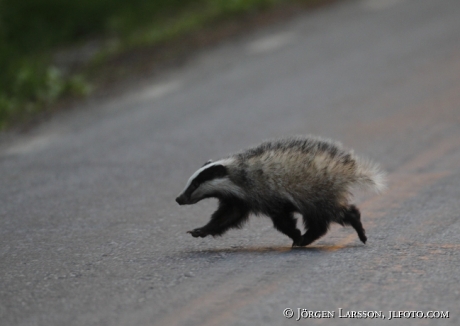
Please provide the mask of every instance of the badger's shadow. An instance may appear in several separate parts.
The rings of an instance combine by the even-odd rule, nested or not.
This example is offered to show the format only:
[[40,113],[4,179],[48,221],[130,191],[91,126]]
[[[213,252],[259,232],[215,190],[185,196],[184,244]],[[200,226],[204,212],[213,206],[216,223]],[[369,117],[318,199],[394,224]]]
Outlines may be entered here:
[[199,255],[208,254],[242,254],[246,253],[259,254],[271,254],[275,253],[282,254],[284,253],[289,254],[316,253],[323,253],[334,252],[340,250],[345,250],[355,248],[365,248],[366,246],[362,244],[347,244],[343,245],[329,244],[323,244],[325,245],[318,244],[320,245],[315,245],[303,247],[277,246],[263,247],[245,247],[241,246],[229,248],[218,248],[190,250],[182,251],[183,254]]

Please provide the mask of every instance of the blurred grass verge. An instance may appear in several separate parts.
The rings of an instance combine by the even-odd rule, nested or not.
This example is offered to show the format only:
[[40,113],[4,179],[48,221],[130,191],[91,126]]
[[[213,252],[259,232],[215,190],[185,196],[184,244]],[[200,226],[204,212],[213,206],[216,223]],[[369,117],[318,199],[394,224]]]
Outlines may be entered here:
[[[241,23],[241,19],[252,20],[260,13],[288,6],[300,9],[325,3],[333,0],[146,0],[81,0],[77,1],[63,0],[0,0],[0,131],[15,125],[28,123],[39,115],[52,110],[57,100],[84,96],[103,85],[138,71],[145,71],[146,62],[169,60],[197,45],[211,43],[213,39],[232,34],[230,26]],[[227,31],[215,32],[223,24],[227,24]]]

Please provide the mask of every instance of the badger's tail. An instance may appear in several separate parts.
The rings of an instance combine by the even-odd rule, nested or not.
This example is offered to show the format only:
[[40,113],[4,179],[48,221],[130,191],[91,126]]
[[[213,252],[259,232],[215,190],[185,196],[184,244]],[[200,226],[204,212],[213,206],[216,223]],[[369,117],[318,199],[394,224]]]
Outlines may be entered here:
[[383,192],[387,188],[386,177],[386,173],[380,169],[379,165],[369,160],[361,158],[355,158],[357,164],[356,175],[356,179],[354,184],[360,188],[370,189],[378,193]]

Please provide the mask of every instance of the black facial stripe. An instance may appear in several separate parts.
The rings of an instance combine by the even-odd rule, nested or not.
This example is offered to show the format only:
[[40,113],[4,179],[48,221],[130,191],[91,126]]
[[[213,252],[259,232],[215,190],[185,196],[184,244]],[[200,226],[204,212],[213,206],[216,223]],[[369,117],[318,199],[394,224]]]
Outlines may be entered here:
[[189,196],[190,195],[203,183],[207,181],[212,180],[217,178],[221,178],[227,175],[228,175],[227,169],[224,166],[220,165],[214,165],[202,171],[192,182],[188,188],[186,192]]
[[221,178],[227,175],[228,175],[227,169],[222,165],[214,165],[204,170],[196,177],[192,183],[196,183],[198,186],[204,182],[214,179],[219,178]]

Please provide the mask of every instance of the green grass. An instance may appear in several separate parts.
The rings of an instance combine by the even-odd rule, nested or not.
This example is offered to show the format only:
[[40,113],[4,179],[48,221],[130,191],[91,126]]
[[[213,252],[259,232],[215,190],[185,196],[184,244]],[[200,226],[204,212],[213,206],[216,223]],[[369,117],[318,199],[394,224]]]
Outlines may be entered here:
[[[93,71],[109,60],[124,53],[161,44],[200,30],[221,20],[240,16],[245,13],[261,11],[283,2],[323,2],[328,0],[135,0],[80,0],[76,1],[64,0],[0,0],[0,130],[28,120],[41,112],[47,111],[60,98],[68,96],[83,96],[89,93],[92,88],[88,79]],[[53,65],[53,54],[56,50],[77,45],[92,39],[99,39],[104,44],[95,56],[83,68],[66,70]],[[107,39],[117,42],[105,42]]]

